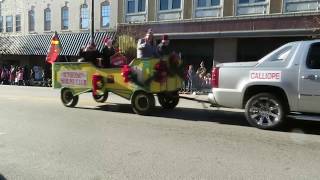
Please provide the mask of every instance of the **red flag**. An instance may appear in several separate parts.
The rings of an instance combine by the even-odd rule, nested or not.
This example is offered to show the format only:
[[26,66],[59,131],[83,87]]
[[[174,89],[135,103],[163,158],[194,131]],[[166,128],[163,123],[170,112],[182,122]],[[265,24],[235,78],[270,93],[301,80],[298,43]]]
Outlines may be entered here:
[[49,64],[53,64],[56,61],[58,56],[62,50],[62,48],[57,32],[55,32],[51,39],[51,43],[49,49],[48,48],[48,53],[46,58],[46,62],[51,63]]

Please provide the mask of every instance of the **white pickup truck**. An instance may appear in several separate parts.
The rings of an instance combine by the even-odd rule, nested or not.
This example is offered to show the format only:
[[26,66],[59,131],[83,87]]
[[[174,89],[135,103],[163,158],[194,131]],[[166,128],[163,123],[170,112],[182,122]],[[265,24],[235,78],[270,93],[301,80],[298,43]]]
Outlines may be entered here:
[[245,109],[245,115],[249,123],[257,128],[266,129],[272,129],[277,128],[282,125],[286,121],[288,116],[299,119],[320,121],[320,40],[312,40],[310,41],[302,41],[289,43],[284,45],[270,53],[258,61],[254,62],[222,63],[213,68],[212,73],[212,93],[209,94],[209,101],[216,106]]

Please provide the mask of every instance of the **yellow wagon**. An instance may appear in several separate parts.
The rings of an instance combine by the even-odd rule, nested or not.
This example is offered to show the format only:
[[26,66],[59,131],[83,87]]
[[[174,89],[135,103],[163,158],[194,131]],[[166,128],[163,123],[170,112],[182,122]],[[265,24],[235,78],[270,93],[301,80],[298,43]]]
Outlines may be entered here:
[[58,62],[53,64],[53,88],[61,88],[61,99],[63,104],[68,107],[74,107],[78,103],[79,95],[83,93],[91,92],[95,101],[102,103],[107,100],[109,91],[130,101],[134,112],[138,114],[145,115],[149,113],[155,106],[155,100],[154,95],[157,95],[159,102],[164,109],[171,109],[175,108],[179,101],[178,91],[182,87],[183,75],[180,60],[169,60],[169,58],[165,58],[164,60],[156,59],[135,59],[130,64],[117,68],[99,68],[90,63],[81,63],[75,62],[69,63]]

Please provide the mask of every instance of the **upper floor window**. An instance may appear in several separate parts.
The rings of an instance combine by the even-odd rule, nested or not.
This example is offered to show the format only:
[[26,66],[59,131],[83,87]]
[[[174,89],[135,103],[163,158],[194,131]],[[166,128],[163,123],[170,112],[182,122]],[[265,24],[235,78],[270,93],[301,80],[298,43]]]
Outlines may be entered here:
[[0,16],[0,32],[3,32],[3,16]]
[[197,18],[214,17],[219,17],[222,15],[222,11],[221,0],[194,0],[194,4],[196,8],[193,10],[195,10],[194,17]]
[[61,29],[63,30],[67,30],[69,27],[69,8],[66,6],[65,6],[61,8]]
[[21,30],[21,15],[16,15],[16,32],[20,32]]
[[28,13],[28,27],[29,31],[35,31],[35,13],[33,9],[31,9]]
[[164,10],[168,10],[181,9],[181,0],[160,0],[160,4],[159,7],[160,11]]
[[82,4],[80,7],[80,28],[83,29],[89,29],[89,9],[87,4]]
[[320,4],[319,0],[298,0],[300,1],[294,0],[284,0],[284,12],[296,12],[313,11],[319,11],[320,5]]
[[46,8],[44,11],[44,31],[50,31],[51,29],[51,12],[50,8]]
[[13,16],[6,16],[6,32],[13,32]]
[[127,13],[130,13],[128,14],[132,13],[145,12],[146,0],[127,0]]
[[266,14],[268,11],[269,4],[269,0],[237,0],[237,15],[251,15],[262,14]]
[[197,7],[200,7],[198,8],[203,7],[218,6],[220,5],[220,0],[197,0]]
[[252,4],[261,2],[265,2],[267,0],[239,0],[239,4]]
[[105,28],[108,27],[109,27],[110,23],[110,5],[109,1],[105,1],[101,3],[101,27]]

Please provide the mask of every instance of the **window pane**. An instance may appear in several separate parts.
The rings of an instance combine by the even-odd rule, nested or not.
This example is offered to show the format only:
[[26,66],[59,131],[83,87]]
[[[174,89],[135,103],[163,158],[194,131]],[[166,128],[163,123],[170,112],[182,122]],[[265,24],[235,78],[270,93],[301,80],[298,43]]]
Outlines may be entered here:
[[61,26],[63,30],[64,30],[68,29],[69,23],[69,11],[68,7],[63,7],[62,10],[62,26]]
[[135,1],[133,0],[128,0],[127,13],[134,13],[135,11]]
[[50,9],[45,9],[44,12],[44,30],[47,31],[51,30],[51,13]]
[[108,27],[110,23],[110,6],[108,5],[104,5],[103,4],[101,13],[102,21],[102,27]]
[[181,5],[181,0],[172,0],[172,9],[180,9]]
[[318,43],[314,44],[313,44],[309,50],[307,61],[307,67],[313,69],[320,69],[320,44]]
[[265,2],[267,0],[255,0],[255,2]]
[[82,4],[84,5],[81,5],[81,12],[80,17],[81,19],[80,18],[81,29],[88,29],[89,27],[89,10],[87,5],[86,4]]
[[211,0],[211,6],[216,6],[220,5],[220,0]]
[[249,3],[249,0],[239,0],[239,4]]
[[6,32],[13,32],[13,17],[11,16],[6,16]]
[[200,7],[206,7],[206,1],[208,0],[198,0],[197,2],[197,6]]
[[16,32],[20,32],[21,30],[21,15],[16,15]]
[[34,31],[35,29],[35,21],[34,17],[35,13],[34,15],[34,10],[30,10],[29,13],[29,18],[28,16],[29,23],[28,21],[29,25],[29,31]]
[[160,0],[160,10],[168,10],[168,0]]
[[138,12],[144,12],[145,10],[145,0],[138,0]]

